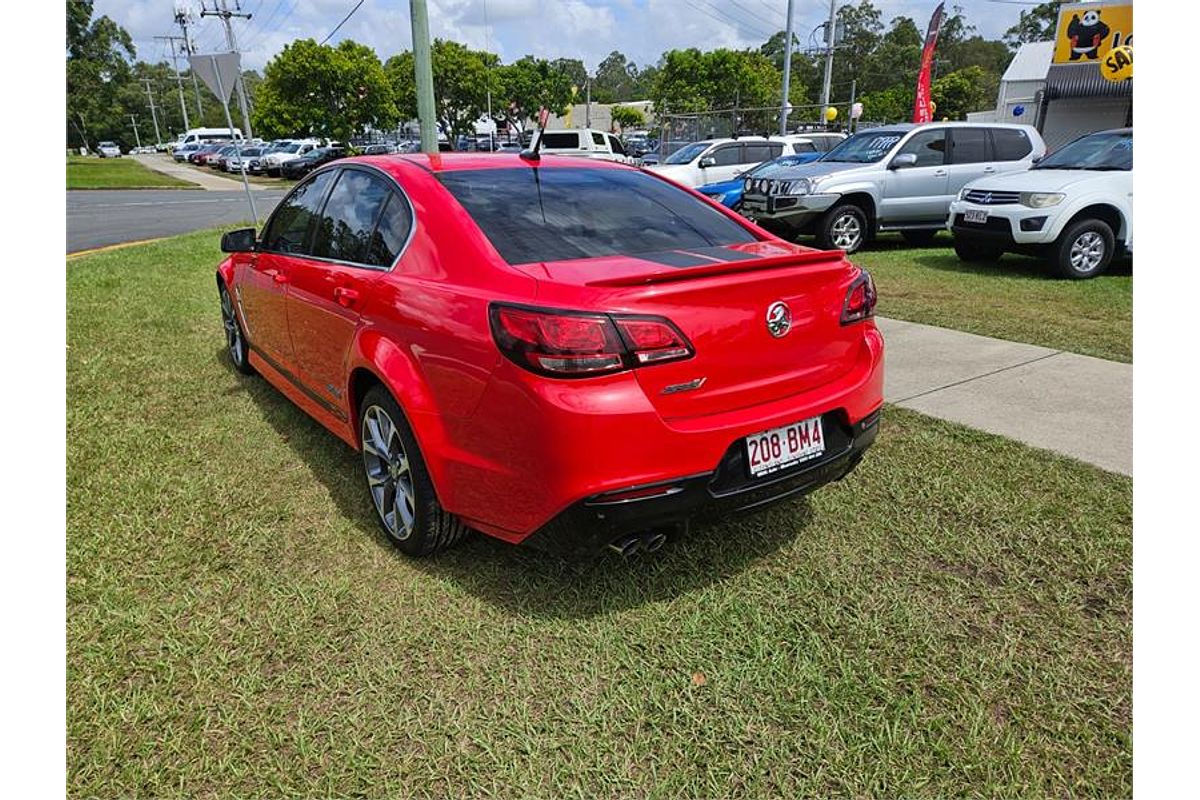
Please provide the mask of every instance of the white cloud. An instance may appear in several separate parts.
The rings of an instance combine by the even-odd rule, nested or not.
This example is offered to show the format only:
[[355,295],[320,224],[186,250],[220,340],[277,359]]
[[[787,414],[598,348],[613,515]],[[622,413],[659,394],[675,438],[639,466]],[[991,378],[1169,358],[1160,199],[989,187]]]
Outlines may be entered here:
[[[551,58],[581,58],[591,70],[612,50],[619,50],[639,65],[654,64],[663,51],[673,48],[756,47],[784,24],[785,0],[627,0],[485,0],[490,35],[484,24],[484,0],[428,0],[431,34],[482,49],[487,44],[507,62],[528,54]],[[353,0],[241,0],[242,10],[253,14],[252,20],[232,22],[247,66],[259,69],[287,43],[298,38],[324,39],[353,6]],[[336,35],[369,44],[384,58],[411,46],[411,29],[408,0],[367,0]],[[178,33],[168,0],[95,0],[96,13],[111,16],[134,36],[140,59],[159,60],[166,57],[166,44],[154,41],[153,36]],[[1021,6],[963,0],[966,15],[984,36],[998,37],[1016,21]],[[935,4],[932,0],[875,0],[886,25],[896,15],[912,16],[923,29]],[[225,49],[225,38],[220,20],[207,16],[193,26],[193,38],[201,50]],[[797,3],[795,29],[802,44],[828,11],[824,1]],[[180,0],[198,11],[200,0]]]

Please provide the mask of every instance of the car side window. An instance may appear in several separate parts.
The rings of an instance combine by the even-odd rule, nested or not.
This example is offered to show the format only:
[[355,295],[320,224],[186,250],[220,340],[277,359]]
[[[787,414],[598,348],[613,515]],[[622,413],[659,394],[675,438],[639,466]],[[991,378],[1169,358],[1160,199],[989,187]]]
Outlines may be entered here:
[[792,146],[794,153],[800,154],[817,152],[817,147],[813,142],[809,141],[794,142]]
[[612,135],[608,135],[608,139],[611,150],[615,154],[624,156],[626,153],[619,139]]
[[739,163],[750,164],[760,163],[772,159],[772,149],[771,145],[765,144],[747,144],[743,146],[743,157]]
[[390,195],[390,189],[383,180],[363,170],[343,169],[331,191],[318,221],[311,254],[316,257],[361,264],[370,264],[368,251],[372,235],[384,204]]
[[987,130],[982,128],[956,128],[951,131],[951,163],[957,164],[986,162],[992,160]]
[[600,147],[605,147],[605,140],[604,135],[598,132],[591,132],[592,143]]
[[262,239],[262,250],[287,254],[305,254],[310,229],[333,178],[332,171],[317,175],[299,186],[281,202],[267,226]]
[[728,145],[716,149],[711,155],[715,160],[716,166],[726,166],[744,163],[741,157],[742,146],[738,145]]
[[945,164],[946,138],[946,132],[943,128],[934,130],[921,131],[913,135],[896,155],[913,153],[917,158],[915,167],[938,166]]
[[410,206],[406,200],[393,191],[389,194],[375,230],[372,235],[368,250],[367,263],[388,268],[396,258],[407,239],[412,228],[413,222]]
[[1031,153],[1033,148],[1028,136],[1024,130],[1009,128],[994,128],[991,132],[995,161],[1014,161],[1023,159]]

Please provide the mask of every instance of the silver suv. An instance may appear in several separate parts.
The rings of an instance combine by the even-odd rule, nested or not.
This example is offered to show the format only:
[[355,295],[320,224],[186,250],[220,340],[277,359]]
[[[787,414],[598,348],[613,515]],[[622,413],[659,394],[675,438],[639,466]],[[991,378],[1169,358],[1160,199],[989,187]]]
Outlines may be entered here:
[[950,204],[967,182],[987,175],[1027,169],[1046,152],[1040,133],[1028,125],[947,122],[891,125],[856,133],[814,163],[761,170],[745,183],[742,213],[773,233],[791,239],[802,234],[815,234],[819,247],[855,252],[878,231],[899,231],[910,244],[927,244],[944,225]]

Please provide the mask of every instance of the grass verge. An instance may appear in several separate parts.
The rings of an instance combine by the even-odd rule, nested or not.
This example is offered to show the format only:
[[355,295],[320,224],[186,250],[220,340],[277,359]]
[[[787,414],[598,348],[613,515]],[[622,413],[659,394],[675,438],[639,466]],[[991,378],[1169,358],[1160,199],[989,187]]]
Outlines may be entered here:
[[143,188],[172,188],[195,189],[199,187],[145,167],[129,156],[116,159],[102,159],[93,157],[67,156],[67,189],[120,189]]
[[478,537],[434,560],[407,561],[380,539],[353,453],[261,381],[236,376],[224,357],[214,281],[218,237],[211,231],[79,259],[68,267],[67,765],[71,796],[345,796],[735,797],[1016,795],[1113,797],[1131,794],[1131,481],[1012,442],[890,408],[878,443],[854,475],[805,499],[751,518],[701,526],[648,560],[571,565]]
[[1132,362],[1132,268],[1129,261],[1114,263],[1106,274],[1084,282],[1055,279],[1042,261],[1010,253],[994,265],[968,264],[959,260],[950,247],[950,235],[942,233],[929,248],[912,248],[894,236],[882,236],[871,248],[855,255],[852,260],[873,272],[879,289],[879,313],[887,316],[1120,361]]

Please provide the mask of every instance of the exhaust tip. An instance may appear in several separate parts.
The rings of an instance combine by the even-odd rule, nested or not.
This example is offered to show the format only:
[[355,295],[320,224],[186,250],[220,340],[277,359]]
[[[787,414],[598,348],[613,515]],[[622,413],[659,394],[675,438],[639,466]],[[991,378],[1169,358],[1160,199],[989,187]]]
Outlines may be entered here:
[[646,552],[650,553],[658,551],[667,542],[667,535],[660,531],[649,531],[643,535],[642,545]]
[[641,538],[637,535],[626,535],[615,540],[608,545],[608,548],[624,558],[629,558],[636,554],[642,547],[643,543]]

